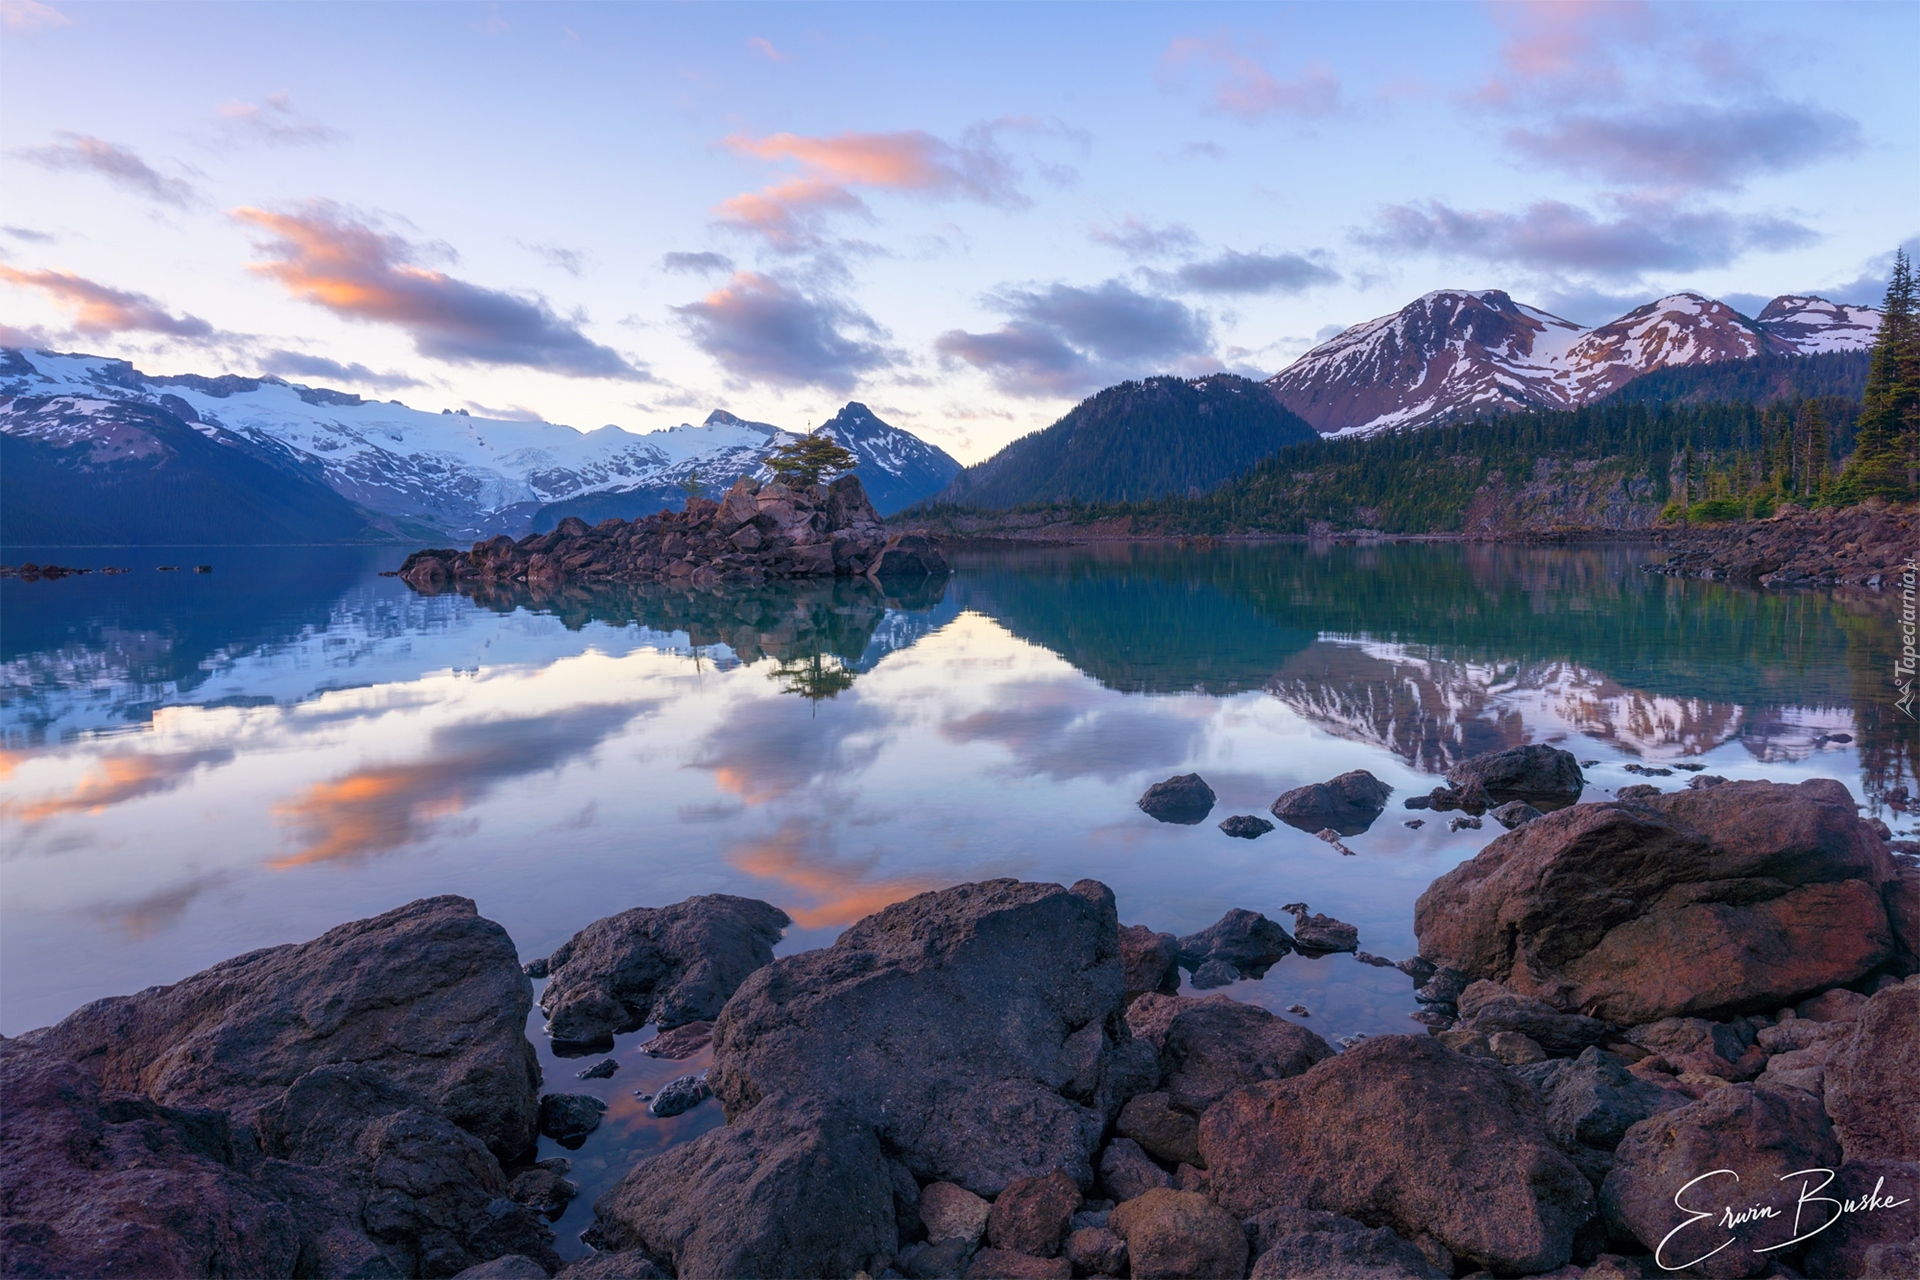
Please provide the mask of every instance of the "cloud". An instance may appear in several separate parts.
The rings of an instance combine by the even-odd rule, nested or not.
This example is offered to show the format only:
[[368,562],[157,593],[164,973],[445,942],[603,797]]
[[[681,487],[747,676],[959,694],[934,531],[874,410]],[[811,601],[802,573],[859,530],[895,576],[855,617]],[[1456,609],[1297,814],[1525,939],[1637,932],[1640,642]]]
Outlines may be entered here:
[[53,243],[57,238],[52,234],[29,228],[10,226],[0,227],[6,234],[12,238],[28,243],[43,244]]
[[1198,237],[1190,227],[1176,223],[1157,227],[1130,214],[1115,228],[1096,226],[1088,233],[1094,242],[1113,247],[1133,258],[1159,257],[1190,251],[1198,247]]
[[867,205],[843,186],[808,178],[796,178],[761,190],[731,197],[714,208],[717,221],[734,229],[763,236],[775,249],[792,252],[816,247],[821,241],[822,214],[835,211],[871,216]]
[[1780,250],[1814,243],[1817,234],[1798,223],[1770,217],[1737,215],[1718,209],[1688,209],[1657,199],[1612,198],[1620,216],[1605,219],[1585,209],[1552,200],[1539,201],[1518,214],[1489,210],[1459,210],[1439,201],[1386,207],[1372,228],[1355,235],[1359,242],[1386,253],[1418,252],[1495,264],[1582,273],[1625,281],[1655,270],[1688,270],[1726,265],[1749,250]]
[[587,256],[585,251],[544,244],[535,244],[519,241],[521,247],[539,256],[551,266],[577,278],[581,275]]
[[1336,283],[1342,278],[1336,271],[1314,258],[1295,254],[1245,253],[1227,249],[1214,258],[1184,264],[1174,274],[1181,285],[1192,291],[1214,294],[1297,294],[1315,286]]
[[432,732],[425,758],[410,763],[362,768],[337,779],[312,785],[297,798],[276,807],[275,814],[299,833],[302,848],[268,864],[278,869],[387,851],[428,837],[437,821],[466,810],[503,781],[553,770],[590,753],[634,719],[652,709],[652,704],[585,706],[534,717],[445,725]]
[[747,42],[749,49],[770,61],[779,62],[787,62],[791,60],[791,55],[777,49],[769,39],[757,36],[749,38]]
[[26,272],[0,263],[0,280],[24,288],[38,289],[75,316],[75,328],[84,335],[101,336],[125,332],[151,332],[179,338],[205,338],[214,335],[213,327],[206,321],[190,315],[174,316],[148,295],[115,289],[72,274],[47,270]]
[[0,0],[0,25],[10,31],[25,33],[71,25],[71,20],[56,9],[37,0]]
[[1041,289],[1004,289],[991,302],[1010,316],[1007,324],[992,332],[948,331],[935,340],[935,348],[946,361],[966,363],[987,373],[1001,391],[1011,395],[1043,397],[1072,395],[1131,376],[1163,371],[1184,357],[1204,357],[1213,339],[1206,318],[1178,301],[1142,293],[1121,281],[1113,279],[1091,289],[1057,283]]
[[345,134],[294,110],[288,91],[271,93],[263,102],[228,101],[219,107],[218,112],[230,136],[277,146],[318,145],[342,139]]
[[702,739],[700,754],[690,763],[712,771],[716,787],[753,808],[794,796],[814,796],[863,772],[878,759],[885,741],[885,717],[873,704],[860,701],[857,694],[852,699],[823,702],[802,712],[786,699],[755,699],[738,703]]
[[846,925],[900,901],[946,883],[929,877],[871,879],[879,858],[849,859],[834,855],[830,834],[823,825],[803,818],[789,818],[771,836],[737,845],[725,855],[728,863],[746,874],[772,880],[812,901],[809,906],[786,902],[783,907],[799,926],[810,929]]
[[1011,761],[1001,771],[1016,777],[1044,776],[1058,783],[1088,776],[1113,782],[1150,770],[1174,767],[1188,758],[1206,727],[1199,717],[1175,714],[1176,703],[1157,700],[1113,699],[1079,681],[1028,680],[1004,687],[997,706],[943,722],[940,736],[956,744],[995,743],[1008,753]]
[[267,353],[262,363],[263,371],[283,376],[323,378],[386,390],[400,389],[425,385],[420,380],[398,372],[379,373],[360,363],[345,364],[328,358],[277,348]]
[[293,295],[349,320],[392,325],[408,332],[421,355],[456,363],[531,367],[566,376],[645,380],[651,376],[608,347],[590,341],[576,322],[556,315],[543,300],[481,287],[413,263],[419,251],[401,237],[381,232],[329,202],[311,201],[292,214],[245,207],[233,211],[237,219],[268,232],[272,240],[259,246],[272,260],[254,265],[253,270],[280,282]]
[[1189,79],[1197,65],[1214,67],[1210,96],[1213,109],[1252,122],[1277,114],[1311,117],[1332,115],[1345,109],[1341,86],[1331,68],[1319,60],[1309,64],[1296,80],[1278,81],[1260,62],[1242,52],[1224,37],[1203,38],[1179,37],[1172,40],[1160,60],[1159,76],[1163,84],[1175,85]]
[[31,162],[54,171],[83,171],[96,173],[116,185],[161,203],[184,209],[199,204],[197,192],[188,182],[160,174],[132,151],[93,136],[61,131],[55,135],[60,140],[46,146],[27,149],[19,153]]
[[1625,81],[1611,48],[1622,41],[1645,42],[1656,30],[1650,9],[1638,0],[1528,0],[1492,6],[1491,15],[1508,33],[1499,53],[1499,67],[1469,98],[1488,106],[1510,106],[1523,97],[1569,99],[1615,98],[1623,91]]
[[102,756],[70,790],[37,800],[0,802],[0,816],[32,824],[54,817],[80,813],[98,813],[115,805],[173,790],[200,769],[217,767],[233,760],[231,749],[216,748],[172,753],[131,753]]
[[1616,115],[1566,114],[1539,128],[1514,128],[1506,135],[1511,146],[1534,161],[1612,181],[1666,187],[1734,188],[1752,174],[1789,172],[1827,157],[1855,152],[1862,146],[1860,126],[1851,117],[1806,104],[1772,100],[1741,105],[1669,104]]
[[669,252],[662,257],[662,269],[669,272],[692,274],[707,274],[730,273],[734,270],[734,261],[725,255],[714,252]]
[[776,278],[742,271],[699,301],[675,307],[692,341],[737,379],[793,386],[813,385],[843,392],[852,388],[862,375],[891,366],[896,356],[877,341],[888,335],[874,320],[852,304],[835,298],[811,296]]
[[[1890,250],[1868,260],[1854,279],[1807,292],[1838,302],[1882,307],[1894,264],[1894,252]],[[1904,250],[1910,260],[1920,259],[1920,235],[1907,237],[1898,247]]]

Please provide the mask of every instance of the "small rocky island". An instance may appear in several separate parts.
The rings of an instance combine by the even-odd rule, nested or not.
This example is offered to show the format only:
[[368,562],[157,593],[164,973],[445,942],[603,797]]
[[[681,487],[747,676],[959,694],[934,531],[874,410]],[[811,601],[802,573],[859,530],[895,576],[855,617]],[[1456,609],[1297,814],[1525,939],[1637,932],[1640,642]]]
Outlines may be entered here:
[[[1291,903],[1296,932],[1243,908],[1188,938],[1122,924],[1107,886],[993,880],[920,894],[857,921],[829,947],[774,957],[786,914],[760,901],[716,894],[607,916],[524,968],[508,935],[462,898],[429,898],[300,944],[256,950],[173,985],[91,1003],[57,1025],[0,1042],[0,1226],[6,1276],[613,1277],[965,1277],[1363,1277],[1887,1277],[1920,1275],[1920,859],[1892,847],[1839,782],[1715,782],[1677,793],[1571,805],[1531,818],[1431,884],[1415,913],[1421,955],[1398,962],[1424,1008],[1416,1034],[1323,1038],[1302,1024],[1224,995],[1179,995],[1179,969],[1254,975],[1291,953],[1353,947],[1352,929]],[[536,1160],[537,1133],[573,1146],[600,1123],[597,1100],[543,1089],[526,1026],[533,973],[544,978],[549,1034],[586,1046],[651,1021],[669,1058],[711,1041],[712,1065],[655,1114],[718,1105],[726,1125],[640,1159],[595,1203],[590,1255],[562,1265],[548,1224],[575,1194],[564,1159]],[[1675,1205],[1677,1190],[1719,1169],[1739,1178],[1697,1188],[1694,1213]]]
[[432,593],[465,584],[517,582],[533,587],[571,582],[658,582],[701,589],[765,583],[769,580],[843,576],[888,581],[945,577],[949,567],[937,542],[922,530],[888,531],[871,505],[857,476],[847,474],[827,484],[764,483],[744,476],[718,501],[691,496],[682,511],[664,511],[632,522],[611,518],[591,527],[577,517],[564,518],[554,530],[515,540],[504,535],[474,544],[470,551],[422,550],[409,555],[398,575],[417,590]]

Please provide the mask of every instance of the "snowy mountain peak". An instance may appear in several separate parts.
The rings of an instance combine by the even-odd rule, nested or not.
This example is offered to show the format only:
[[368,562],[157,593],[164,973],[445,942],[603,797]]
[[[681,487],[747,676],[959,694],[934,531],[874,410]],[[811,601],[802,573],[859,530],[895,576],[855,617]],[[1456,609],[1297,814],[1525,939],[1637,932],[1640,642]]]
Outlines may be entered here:
[[1863,349],[1872,345],[1881,321],[1882,311],[1871,306],[1840,304],[1813,295],[1784,295],[1771,300],[1756,319],[1759,327],[1800,354],[1813,354],[1830,351]]

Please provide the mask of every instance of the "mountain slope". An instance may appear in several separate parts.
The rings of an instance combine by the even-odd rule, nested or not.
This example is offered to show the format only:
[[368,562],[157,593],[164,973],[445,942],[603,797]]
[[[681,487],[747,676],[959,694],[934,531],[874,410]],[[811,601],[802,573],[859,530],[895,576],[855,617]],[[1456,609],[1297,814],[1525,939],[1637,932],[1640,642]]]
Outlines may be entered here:
[[818,429],[840,442],[861,460],[856,470],[873,505],[881,516],[889,515],[940,492],[962,469],[961,464],[941,449],[881,420],[865,404],[850,402]]
[[324,484],[230,432],[198,430],[168,409],[129,402],[68,397],[16,397],[0,400],[0,543],[11,545],[357,542],[394,536],[371,525],[366,514]]
[[1227,373],[1194,380],[1161,376],[1108,388],[1083,402],[1051,426],[1013,442],[988,459],[961,472],[935,500],[983,508],[1003,508],[1053,500],[1112,501],[1140,500],[1209,490],[1286,445],[1314,438],[1311,428],[1264,393],[1261,385]]
[[1499,290],[1431,292],[1392,315],[1354,326],[1312,350],[1265,384],[1274,397],[1323,434],[1362,433],[1417,426],[1490,411],[1575,408],[1596,402],[1656,370],[1776,357],[1865,350],[1878,328],[1879,311],[1798,295],[1775,298],[1756,321],[1697,293],[1674,293],[1591,330],[1517,302]]
[[1766,355],[1750,359],[1658,369],[1633,379],[1597,403],[1606,405],[1636,403],[1652,404],[1769,403],[1784,399],[1838,397],[1851,401],[1861,400],[1871,358],[1867,351],[1837,350],[1807,355]]

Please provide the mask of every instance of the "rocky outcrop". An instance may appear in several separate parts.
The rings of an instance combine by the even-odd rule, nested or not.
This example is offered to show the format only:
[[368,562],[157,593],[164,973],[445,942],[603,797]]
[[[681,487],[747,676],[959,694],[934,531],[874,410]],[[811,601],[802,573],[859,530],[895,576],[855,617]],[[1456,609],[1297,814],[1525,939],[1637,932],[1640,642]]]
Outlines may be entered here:
[[1584,788],[1584,776],[1573,753],[1543,744],[1530,744],[1475,756],[1452,767],[1445,776],[1450,787],[1463,794],[1482,793],[1496,804],[1521,800],[1539,808],[1559,808],[1577,802]]
[[1273,802],[1270,810],[1276,818],[1294,828],[1313,833],[1329,828],[1342,837],[1363,834],[1383,812],[1392,788],[1364,770],[1354,770],[1322,783],[1315,783],[1288,791]]
[[1850,1033],[1836,1040],[1825,1058],[1824,1083],[1825,1108],[1850,1159],[1861,1160],[1920,1162],[1920,979],[1910,978],[1905,984],[1880,991],[1863,1005]]
[[1148,992],[1171,994],[1179,988],[1178,943],[1174,935],[1156,932],[1144,926],[1122,926],[1118,933],[1125,988],[1124,1000],[1130,1004],[1135,997]]
[[1580,805],[1546,815],[1494,840],[1474,858],[1435,880],[1415,906],[1422,957],[1566,1010],[1629,1026],[1675,1015],[1711,1016],[1774,1008],[1861,977],[1891,958],[1894,950],[1880,888],[1896,874],[1885,844],[1858,818],[1845,787],[1824,778],[1795,786],[1743,781],[1635,801]]
[[938,544],[923,531],[887,533],[855,475],[845,475],[826,486],[804,488],[740,478],[719,502],[692,497],[681,512],[665,511],[631,522],[613,518],[590,527],[576,517],[564,518],[553,531],[514,540],[503,535],[473,545],[471,551],[423,550],[408,556],[398,575],[417,590],[433,593],[467,582],[659,581],[700,588],[765,582],[772,579],[863,575],[880,581],[945,576],[949,569]]
[[1852,586],[1896,590],[1914,544],[1915,507],[1873,501],[1857,506],[1809,511],[1789,503],[1768,520],[1663,528],[1657,543],[1669,553],[1664,562],[1642,566],[1649,572],[1775,587]]
[[1160,822],[1183,825],[1197,825],[1206,819],[1215,802],[1217,796],[1197,773],[1172,777],[1149,787],[1137,803],[1141,810]]
[[612,1037],[656,1022],[663,1031],[695,1021],[711,1021],[747,976],[772,960],[772,950],[791,921],[784,912],[760,900],[716,894],[699,896],[665,907],[632,909],[594,921],[533,968],[548,978],[539,1003],[548,1016],[547,1030],[557,1043],[577,1048],[611,1048]]
[[[1222,995],[1181,999],[1162,1039],[1159,1054],[1169,1105],[1197,1117],[1232,1090],[1261,1081],[1291,1077],[1334,1055],[1333,1049],[1314,1033],[1258,1007]],[[1204,1160],[1189,1161],[1204,1167]]]
[[1199,1134],[1215,1201],[1243,1219],[1279,1206],[1318,1209],[1387,1225],[1409,1240],[1427,1232],[1453,1253],[1502,1274],[1548,1271],[1567,1263],[1576,1232],[1593,1213],[1593,1191],[1587,1179],[1549,1139],[1540,1102],[1529,1087],[1494,1063],[1464,1057],[1423,1036],[1371,1038],[1291,1079],[1269,1081],[1230,1093],[1203,1116]]

